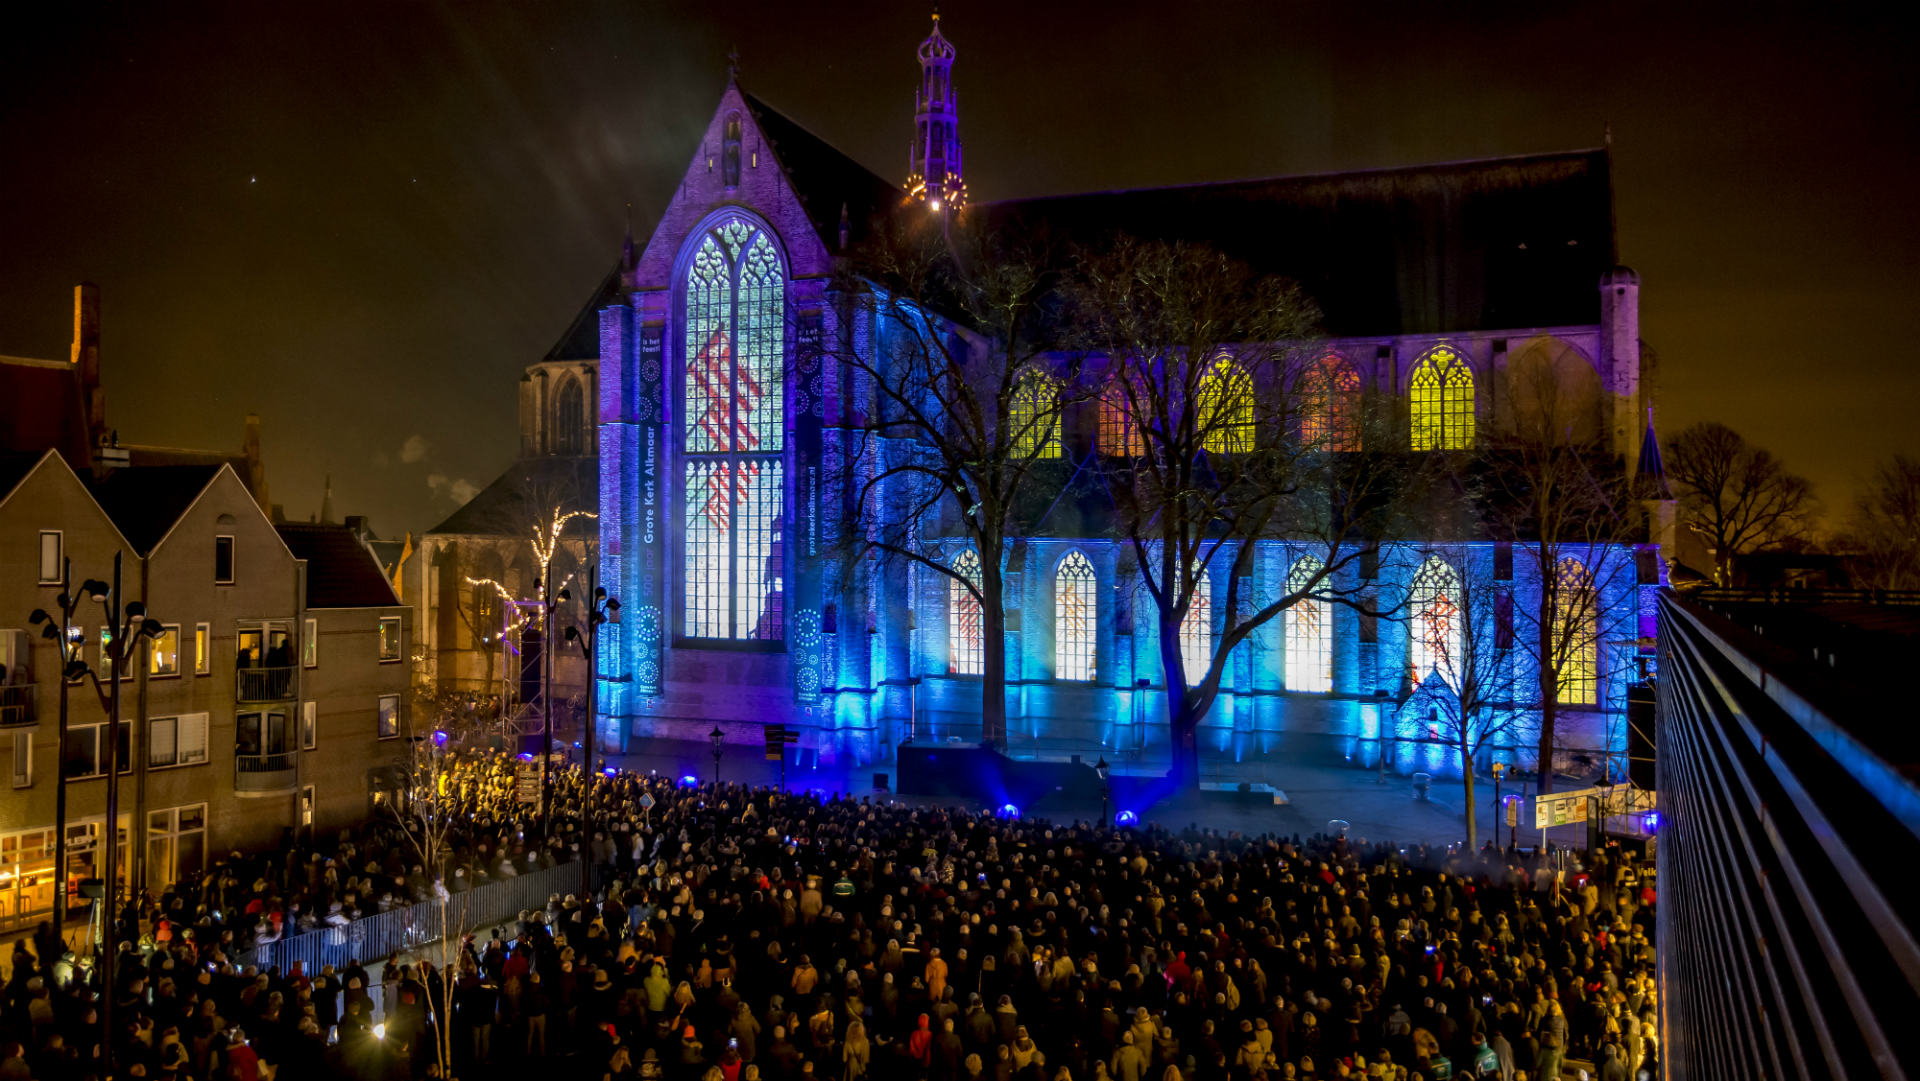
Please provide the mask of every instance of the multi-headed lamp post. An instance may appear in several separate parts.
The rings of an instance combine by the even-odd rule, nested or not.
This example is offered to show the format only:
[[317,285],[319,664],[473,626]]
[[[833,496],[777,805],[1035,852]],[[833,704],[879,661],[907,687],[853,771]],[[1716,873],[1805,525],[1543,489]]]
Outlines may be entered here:
[[[103,873],[101,964],[102,987],[101,1014],[102,1033],[108,1034],[101,1047],[103,1073],[111,1074],[113,1015],[117,990],[115,980],[118,855],[118,761],[120,749],[120,688],[140,641],[159,637],[164,631],[163,624],[147,617],[143,602],[122,602],[122,554],[115,552],[112,586],[91,579],[82,584],[82,593],[103,605],[107,620],[108,638],[103,648],[109,666],[108,685],[103,694],[107,707],[107,744],[103,767],[107,778],[105,817],[101,838]],[[99,676],[77,658],[65,664],[64,677],[90,676],[99,690]],[[61,594],[62,619],[69,622],[79,600]],[[29,617],[34,624],[50,622],[50,617],[42,610]],[[129,832],[129,843],[136,843],[137,832]],[[60,902],[64,904],[64,883],[60,883]]]
[[[588,571],[588,581],[590,602],[587,606],[587,626],[584,632],[570,624],[564,631],[566,640],[578,644],[589,664],[584,728],[583,769],[589,776],[593,771],[595,742],[595,701],[598,678],[597,651],[599,628],[607,623],[617,621],[621,603],[596,583],[597,567]],[[591,896],[591,846],[585,846],[581,854],[584,895]],[[587,805],[583,810],[588,817],[582,831],[583,838],[590,833],[592,822],[590,794]],[[556,598],[563,603],[572,600],[570,590],[562,589]],[[593,789],[590,775],[584,791],[591,793]]]

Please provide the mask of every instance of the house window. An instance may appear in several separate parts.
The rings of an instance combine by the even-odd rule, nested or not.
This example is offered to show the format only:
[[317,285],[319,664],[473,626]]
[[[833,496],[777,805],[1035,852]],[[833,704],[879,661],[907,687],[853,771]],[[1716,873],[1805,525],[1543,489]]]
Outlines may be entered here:
[[[62,772],[69,779],[80,779],[104,775],[104,763],[107,750],[106,726],[104,722],[86,725],[70,725],[62,755]],[[117,767],[121,775],[130,772],[131,722],[122,721],[116,756]]]
[[195,675],[208,675],[211,671],[211,646],[210,623],[197,623],[195,629]]
[[1597,614],[1591,576],[1582,563],[1566,557],[1558,564],[1555,586],[1554,652],[1558,678],[1558,703],[1570,705],[1592,704],[1596,697],[1598,660]]
[[396,738],[399,734],[399,695],[382,695],[378,701],[377,737],[381,739]]
[[1210,581],[1205,566],[1196,565],[1193,569],[1193,590],[1188,610],[1181,624],[1180,633],[1182,661],[1185,672],[1186,686],[1193,687],[1196,675],[1206,672],[1212,660],[1212,626]]
[[1203,377],[1199,386],[1196,417],[1204,451],[1217,453],[1245,453],[1254,450],[1254,409],[1252,380],[1240,366],[1228,357],[1223,356],[1216,359]]
[[304,666],[309,668],[316,667],[318,663],[317,619],[309,618],[303,621],[303,630],[302,653]]
[[1437,670],[1450,684],[1455,682],[1454,666],[1460,658],[1462,629],[1459,606],[1459,577],[1455,570],[1435,555],[1425,561],[1413,580],[1411,604],[1410,661],[1415,685]]
[[208,714],[200,713],[174,717],[154,718],[149,723],[148,754],[150,769],[202,764],[207,761],[207,732]]
[[314,750],[317,745],[317,702],[311,701],[301,703],[301,745],[304,750]]
[[149,818],[147,875],[150,883],[172,883],[198,874],[204,869],[205,855],[206,804],[197,804],[151,812]]
[[214,568],[216,584],[232,584],[235,580],[234,549],[234,538],[230,536],[216,536],[215,541]]
[[13,787],[22,788],[32,786],[32,767],[33,731],[15,731],[12,735],[12,767]]
[[1059,383],[1044,373],[1031,371],[1020,380],[1010,404],[1008,420],[1014,455],[1023,458],[1056,458],[1061,457]]
[[292,768],[287,727],[287,715],[283,712],[249,712],[236,714],[236,753],[240,760],[241,772],[270,772]]
[[[981,675],[984,671],[984,631],[981,605],[973,590],[959,580],[948,577],[949,653],[949,673],[964,675]],[[952,570],[977,590],[981,577],[981,564],[976,552],[969,547],[953,560]]]
[[1319,360],[1304,374],[1300,406],[1302,442],[1316,449],[1337,452],[1359,451],[1360,447],[1359,417],[1361,378],[1341,356],[1330,353]]
[[171,677],[180,675],[180,626],[168,623],[160,635],[151,639],[149,650],[149,676],[154,677]]
[[784,641],[783,499],[785,305],[783,269],[769,234],[744,220],[730,217],[701,238],[686,278],[684,402],[684,634],[690,638]]
[[301,828],[311,828],[314,821],[315,797],[315,789],[313,785],[303,786],[301,793]]
[[43,584],[59,584],[63,578],[63,532],[55,530],[39,532],[39,582]]
[[379,661],[384,662],[398,661],[401,657],[402,646],[401,642],[402,630],[400,616],[380,617],[379,624]]
[[1096,678],[1096,576],[1091,562],[1080,551],[1071,551],[1060,563],[1055,575],[1055,678],[1090,682]]
[[1475,437],[1475,391],[1473,374],[1464,358],[1452,348],[1441,346],[1430,351],[1417,365],[1410,379],[1412,449],[1416,451],[1469,449]]
[[[1330,612],[1328,603],[1307,595],[1285,610],[1286,682],[1287,690],[1317,693],[1331,692]],[[1291,595],[1315,587],[1315,576],[1322,571],[1324,563],[1308,555],[1296,562],[1288,575],[1287,590]]]

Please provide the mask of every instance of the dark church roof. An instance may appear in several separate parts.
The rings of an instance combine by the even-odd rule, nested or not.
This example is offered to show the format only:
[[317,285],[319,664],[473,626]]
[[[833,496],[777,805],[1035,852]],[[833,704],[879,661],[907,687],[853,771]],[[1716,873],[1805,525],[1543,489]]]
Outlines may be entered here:
[[0,357],[0,450],[32,453],[35,457],[48,448],[58,449],[77,472],[91,468],[91,450],[84,389],[79,365],[27,358]]
[[155,466],[117,469],[89,486],[96,500],[137,554],[148,555],[167,535],[173,526],[206,489],[223,466],[198,464]]
[[1326,332],[1338,336],[1381,336],[1591,324],[1599,322],[1598,280],[1615,262],[1609,154],[1601,149],[1388,169],[1005,201],[976,205],[991,227],[1043,227],[1055,237],[1100,246],[1119,233],[1150,240],[1203,242],[1260,270],[1298,280],[1322,307]]
[[344,525],[309,523],[280,523],[274,526],[296,559],[307,560],[307,605],[311,608],[363,608],[393,606],[399,602],[375,558],[355,529]]
[[617,262],[577,314],[567,329],[544,357],[543,361],[597,360],[600,353],[600,330],[599,313],[602,308],[623,301],[620,292],[620,267]]
[[527,523],[526,497],[529,492],[545,493],[562,501],[563,510],[598,511],[598,457],[525,457],[514,462],[502,475],[438,525],[428,531],[428,535],[460,535],[499,536],[519,532]]
[[842,207],[846,208],[850,244],[857,244],[871,232],[872,223],[907,204],[906,193],[743,89],[743,96],[803,203],[811,221],[830,252],[840,250],[839,231]]

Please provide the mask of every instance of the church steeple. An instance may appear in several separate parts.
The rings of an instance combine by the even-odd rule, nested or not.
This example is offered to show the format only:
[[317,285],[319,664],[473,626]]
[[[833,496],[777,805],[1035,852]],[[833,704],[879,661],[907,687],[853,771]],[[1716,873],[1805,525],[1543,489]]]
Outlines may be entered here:
[[911,195],[938,210],[959,210],[966,205],[966,193],[962,164],[962,146],[957,133],[957,104],[951,83],[951,69],[956,50],[941,34],[936,9],[931,35],[920,45],[917,53],[922,69],[922,80],[916,95],[915,133],[910,152],[910,172],[906,186]]

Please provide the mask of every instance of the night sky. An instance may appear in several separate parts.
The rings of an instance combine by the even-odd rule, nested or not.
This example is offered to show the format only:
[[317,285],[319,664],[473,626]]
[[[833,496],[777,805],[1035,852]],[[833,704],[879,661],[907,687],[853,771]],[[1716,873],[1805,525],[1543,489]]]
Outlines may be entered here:
[[[336,514],[367,513],[382,536],[431,527],[517,454],[516,380],[557,338],[615,258],[629,205],[642,238],[693,155],[738,47],[743,85],[893,181],[904,177],[924,4],[612,4],[8,6],[0,34],[0,354],[66,358],[74,282],[101,283],[108,418],[127,443],[239,448],[244,413],[259,411],[272,498],[305,520],[332,472]],[[1916,31],[1905,5],[1754,7],[971,3],[947,1],[942,26],[954,44],[969,187],[975,200],[1408,164],[1597,146],[1612,123],[1620,258],[1643,275],[1643,335],[1661,355],[1660,422],[1668,432],[1705,417],[1729,423],[1816,480],[1830,508],[1841,511],[1874,456],[1920,449],[1912,422],[1920,381],[1908,336],[1920,304]]]

